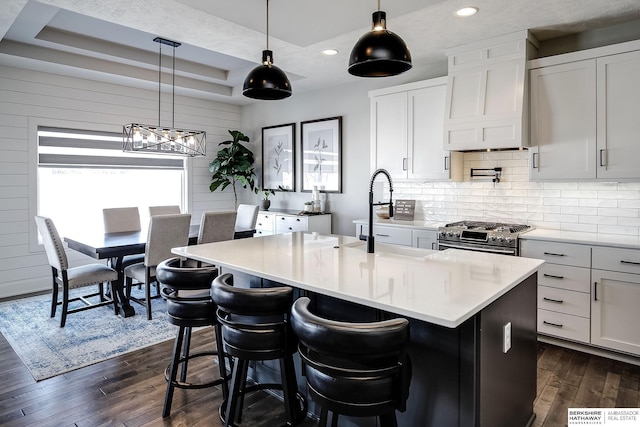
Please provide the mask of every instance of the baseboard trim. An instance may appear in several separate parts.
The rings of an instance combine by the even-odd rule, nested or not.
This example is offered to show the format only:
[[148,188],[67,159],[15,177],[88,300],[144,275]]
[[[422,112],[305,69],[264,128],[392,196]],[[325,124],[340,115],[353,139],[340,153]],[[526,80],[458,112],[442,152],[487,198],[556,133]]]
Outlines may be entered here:
[[544,335],[538,335],[538,341],[555,345],[607,358],[635,365],[640,366],[640,357],[605,349],[575,342]]

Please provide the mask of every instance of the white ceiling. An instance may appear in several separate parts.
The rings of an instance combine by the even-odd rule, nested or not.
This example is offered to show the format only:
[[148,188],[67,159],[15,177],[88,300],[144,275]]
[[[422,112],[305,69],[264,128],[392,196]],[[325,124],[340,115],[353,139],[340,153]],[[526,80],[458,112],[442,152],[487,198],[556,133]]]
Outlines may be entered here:
[[[183,43],[176,51],[176,92],[239,104],[256,102],[241,96],[242,83],[247,73],[257,65],[266,46],[266,0],[3,0],[0,12],[0,64],[15,66],[154,89],[158,87],[158,44],[152,41],[157,36]],[[446,63],[445,49],[467,43],[517,31],[528,29],[541,41],[561,36],[640,19],[640,0],[387,0],[381,2],[381,9],[387,12],[388,29],[403,37],[411,52],[414,66],[403,78],[420,79],[423,71]],[[360,78],[349,75],[346,70],[350,51],[356,40],[371,27],[371,14],[377,7],[376,0],[270,0],[269,5],[269,46],[274,52],[275,64],[284,70],[291,80],[294,93],[353,82]],[[478,5],[480,12],[471,18],[457,18],[452,13],[458,8],[469,4]],[[324,48],[339,49],[339,55],[328,57],[320,54]],[[162,63],[170,74],[171,60]],[[171,48],[163,45],[163,53],[171,54]]]

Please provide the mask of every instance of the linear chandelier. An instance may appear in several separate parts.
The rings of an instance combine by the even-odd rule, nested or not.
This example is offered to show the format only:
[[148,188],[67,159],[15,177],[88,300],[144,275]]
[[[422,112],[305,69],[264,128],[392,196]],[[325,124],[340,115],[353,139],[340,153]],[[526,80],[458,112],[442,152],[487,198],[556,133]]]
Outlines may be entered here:
[[[202,131],[179,128],[175,128],[175,50],[181,43],[162,38],[157,36],[153,41],[159,43],[158,88],[158,125],[147,125],[136,123],[127,124],[123,126],[123,152],[142,152],[146,153],[179,155],[193,157],[206,155],[206,132]],[[161,102],[162,44],[173,47],[172,84],[172,124],[170,128],[160,125]]]

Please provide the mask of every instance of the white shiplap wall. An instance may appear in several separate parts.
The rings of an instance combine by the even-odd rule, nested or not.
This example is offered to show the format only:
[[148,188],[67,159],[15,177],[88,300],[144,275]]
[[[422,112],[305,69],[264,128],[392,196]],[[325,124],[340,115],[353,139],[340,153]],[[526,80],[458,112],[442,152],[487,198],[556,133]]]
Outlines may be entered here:
[[[464,182],[457,183],[437,182],[394,182],[394,199],[416,199],[416,219],[449,222],[457,220],[477,220],[525,223],[541,228],[638,236],[640,232],[640,182],[574,182],[528,182],[528,151],[500,151],[496,152],[473,152],[464,154]],[[470,168],[493,168],[499,166],[503,168],[501,182],[494,185],[488,178],[470,179]]]
[[[36,214],[36,151],[35,130],[40,125],[121,132],[123,124],[130,122],[156,123],[158,119],[158,92],[9,67],[0,65],[0,298],[50,289],[50,268],[41,247],[37,246],[35,224],[32,217]],[[201,213],[206,210],[233,209],[233,195],[231,191],[210,193],[208,188],[210,180],[208,165],[218,149],[218,143],[230,138],[227,130],[240,127],[241,107],[233,105],[180,96],[176,96],[175,124],[184,127],[207,131],[207,158],[192,159],[188,175],[188,210],[193,214],[192,223],[198,223]],[[171,96],[162,95],[162,123],[171,123]],[[69,256],[73,265],[93,260],[69,250]]]

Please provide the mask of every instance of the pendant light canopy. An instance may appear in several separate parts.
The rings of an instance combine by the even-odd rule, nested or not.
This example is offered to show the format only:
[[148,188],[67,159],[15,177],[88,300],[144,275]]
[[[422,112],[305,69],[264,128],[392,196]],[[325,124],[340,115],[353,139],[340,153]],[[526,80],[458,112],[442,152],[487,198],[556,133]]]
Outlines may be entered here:
[[247,76],[244,82],[243,89],[243,95],[250,98],[265,100],[279,100],[291,96],[292,92],[290,81],[282,70],[273,64],[273,53],[269,48],[269,0],[266,0],[267,4],[267,8],[266,19],[267,23],[266,30],[267,42],[266,49],[262,53],[262,64],[253,69]]
[[398,75],[410,69],[412,65],[410,52],[405,42],[396,34],[386,29],[386,13],[380,10],[380,0],[378,0],[378,10],[372,14],[373,25],[371,31],[363,35],[357,42],[353,48],[350,56],[348,72],[353,75],[361,77],[384,77]]

